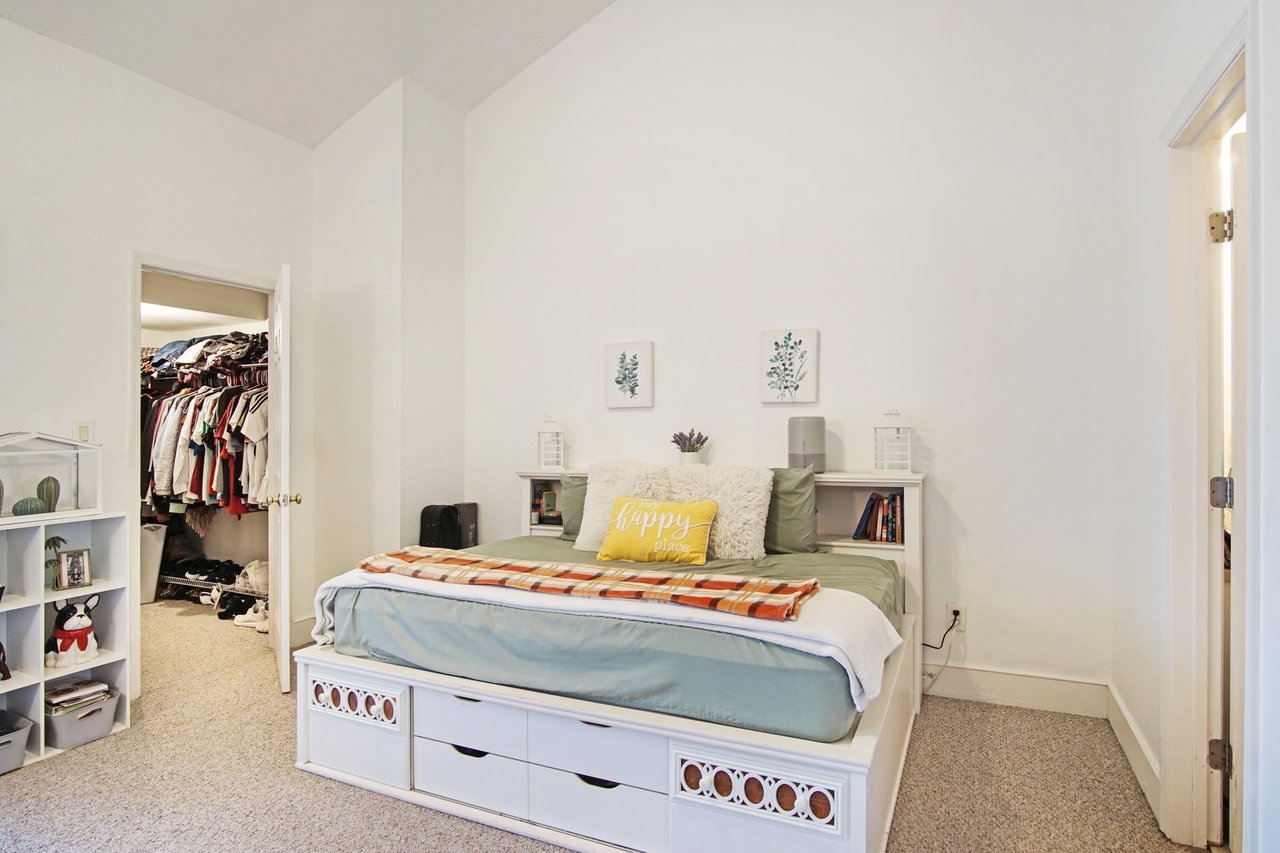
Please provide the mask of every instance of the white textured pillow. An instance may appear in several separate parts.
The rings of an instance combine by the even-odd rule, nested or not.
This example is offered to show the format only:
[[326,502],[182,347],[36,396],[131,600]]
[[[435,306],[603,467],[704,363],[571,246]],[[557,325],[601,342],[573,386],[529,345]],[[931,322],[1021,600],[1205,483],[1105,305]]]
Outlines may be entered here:
[[756,468],[701,465],[677,465],[669,469],[671,495],[669,501],[714,500],[718,507],[712,529],[708,557],[712,559],[760,559],[765,557],[764,536],[773,482],[773,471],[768,468]]
[[624,495],[641,499],[664,501],[671,500],[668,470],[665,466],[624,462],[593,465],[589,467],[586,493],[579,534],[572,547],[578,550],[598,552],[604,544],[613,505],[617,497]]

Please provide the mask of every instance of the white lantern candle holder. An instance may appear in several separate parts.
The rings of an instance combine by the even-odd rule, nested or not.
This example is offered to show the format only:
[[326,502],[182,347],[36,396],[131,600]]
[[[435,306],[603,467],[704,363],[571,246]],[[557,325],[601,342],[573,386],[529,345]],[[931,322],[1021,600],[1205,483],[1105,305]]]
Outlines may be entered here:
[[874,430],[875,438],[875,467],[877,471],[888,472],[911,472],[911,428],[905,421],[897,409],[889,409]]
[[563,428],[548,416],[538,434],[537,453],[538,465],[543,470],[563,470],[566,463],[564,432]]

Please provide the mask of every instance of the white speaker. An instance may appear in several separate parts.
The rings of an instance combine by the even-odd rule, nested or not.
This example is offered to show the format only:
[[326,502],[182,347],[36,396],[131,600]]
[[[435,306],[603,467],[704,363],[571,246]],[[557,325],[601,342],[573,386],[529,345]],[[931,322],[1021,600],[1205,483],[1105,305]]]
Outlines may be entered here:
[[791,417],[788,423],[788,463],[791,468],[802,468],[812,464],[816,473],[825,472],[826,456],[826,433],[824,417]]

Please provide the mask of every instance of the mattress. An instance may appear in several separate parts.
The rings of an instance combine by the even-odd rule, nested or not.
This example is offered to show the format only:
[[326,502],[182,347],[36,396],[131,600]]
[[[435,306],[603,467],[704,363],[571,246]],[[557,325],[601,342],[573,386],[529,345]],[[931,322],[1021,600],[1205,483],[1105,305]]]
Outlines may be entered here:
[[[339,653],[494,683],[817,741],[836,741],[848,733],[857,718],[845,671],[836,661],[756,639],[695,628],[610,618],[528,610],[380,588],[339,589],[334,600],[335,648]],[[755,561],[712,561],[698,571],[798,579],[817,577],[823,586],[858,592],[877,605],[897,628],[901,621],[901,579],[893,561],[852,555],[804,554],[771,556]],[[485,555],[596,564],[589,553],[573,550],[570,543],[548,537],[520,537],[474,548]],[[643,564],[646,569],[664,568],[663,564]]]

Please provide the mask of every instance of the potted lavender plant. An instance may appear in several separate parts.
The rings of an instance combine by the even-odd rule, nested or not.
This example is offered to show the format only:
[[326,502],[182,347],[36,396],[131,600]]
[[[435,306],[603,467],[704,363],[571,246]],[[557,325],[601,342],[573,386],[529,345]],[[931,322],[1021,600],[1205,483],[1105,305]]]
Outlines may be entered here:
[[671,441],[680,451],[679,461],[684,464],[697,464],[701,462],[700,453],[709,438],[691,428],[688,432],[678,432],[673,435]]

